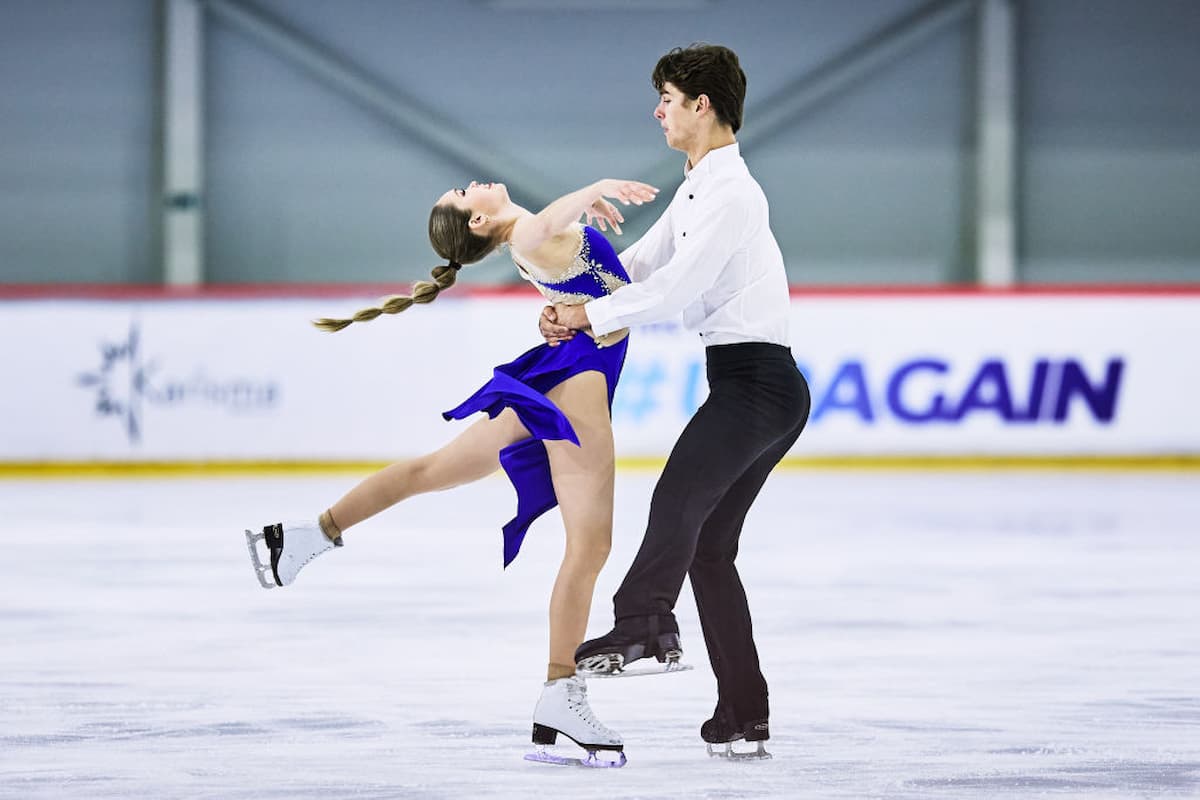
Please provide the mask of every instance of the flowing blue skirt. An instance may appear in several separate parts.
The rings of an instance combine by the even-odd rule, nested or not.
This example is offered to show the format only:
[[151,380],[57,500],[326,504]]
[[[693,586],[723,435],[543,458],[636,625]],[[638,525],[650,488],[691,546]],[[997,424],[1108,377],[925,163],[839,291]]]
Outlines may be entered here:
[[503,555],[505,568],[516,557],[531,522],[558,504],[554,490],[544,440],[567,440],[579,446],[579,440],[566,416],[545,394],[573,375],[588,371],[598,371],[606,377],[609,410],[627,351],[628,337],[611,346],[598,348],[590,336],[581,333],[556,348],[543,344],[529,350],[512,362],[495,367],[493,378],[459,406],[443,413],[445,419],[462,419],[478,412],[485,412],[493,419],[506,408],[512,408],[532,436],[500,450],[500,462],[517,493],[517,514],[503,529]]

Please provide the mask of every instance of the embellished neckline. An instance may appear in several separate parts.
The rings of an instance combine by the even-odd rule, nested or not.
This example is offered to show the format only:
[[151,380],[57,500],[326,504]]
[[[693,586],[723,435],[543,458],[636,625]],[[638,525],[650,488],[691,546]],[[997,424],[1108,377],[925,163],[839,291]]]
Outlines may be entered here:
[[549,281],[558,282],[578,273],[581,263],[585,270],[589,260],[590,245],[587,238],[585,226],[575,221],[571,226],[578,234],[580,241],[574,255],[569,263],[560,269],[558,275],[547,269],[533,262],[510,245],[509,250],[510,256],[514,263],[523,274],[537,281]]

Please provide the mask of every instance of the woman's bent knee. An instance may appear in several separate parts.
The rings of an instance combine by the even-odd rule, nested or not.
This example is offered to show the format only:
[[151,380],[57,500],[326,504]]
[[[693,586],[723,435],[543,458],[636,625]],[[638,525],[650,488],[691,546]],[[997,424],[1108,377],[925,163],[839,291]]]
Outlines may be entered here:
[[590,572],[598,573],[606,562],[611,550],[611,537],[604,536],[588,542],[569,541],[564,554],[564,567]]

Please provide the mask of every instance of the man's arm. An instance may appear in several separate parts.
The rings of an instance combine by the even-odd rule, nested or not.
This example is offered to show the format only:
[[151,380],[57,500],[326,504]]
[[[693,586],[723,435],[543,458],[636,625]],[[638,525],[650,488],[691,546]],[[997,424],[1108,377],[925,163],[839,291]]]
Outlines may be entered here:
[[704,212],[689,227],[688,236],[682,237],[671,259],[643,281],[620,287],[610,295],[592,301],[574,311],[562,311],[566,306],[555,306],[559,324],[580,330],[590,326],[598,336],[630,326],[661,321],[679,313],[714,284],[721,271],[744,240],[750,220],[750,209],[746,203],[731,200]]
[[665,264],[669,259],[672,252],[672,243],[668,216],[670,212],[669,207],[656,221],[646,233],[635,242],[620,253],[618,257],[633,282],[645,281],[652,273],[656,267]]
[[[668,261],[673,246],[667,209],[642,237],[620,253],[618,257],[633,282],[645,280],[652,274],[656,266],[664,264]],[[572,338],[575,330],[582,330],[588,327],[587,317],[579,306],[575,306],[570,310],[560,313],[554,306],[546,305],[539,319],[539,332],[550,346],[556,346]],[[574,323],[573,327],[564,325],[564,320]]]

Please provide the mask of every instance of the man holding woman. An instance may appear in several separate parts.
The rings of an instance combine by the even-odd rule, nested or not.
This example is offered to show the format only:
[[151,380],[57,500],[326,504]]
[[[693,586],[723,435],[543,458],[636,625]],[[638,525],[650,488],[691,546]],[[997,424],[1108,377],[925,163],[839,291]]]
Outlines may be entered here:
[[672,662],[682,653],[673,610],[686,575],[690,577],[711,664],[718,682],[718,699],[712,717],[701,726],[701,737],[710,744],[769,739],[767,685],[760,668],[746,595],[735,564],[744,518],[772,469],[792,446],[809,418],[810,393],[789,349],[790,296],[782,256],[770,228],[766,198],[741,157],[735,135],[741,126],[746,80],[735,53],[721,46],[696,45],[671,51],[660,59],[651,78],[660,98],[654,113],[669,147],[687,154],[683,181],[665,212],[641,239],[619,255],[633,282],[586,304],[546,306],[539,323],[550,345],[570,341],[576,330],[600,337],[608,332],[682,316],[685,327],[698,332],[705,345],[710,393],[677,440],[654,491],[643,543],[614,598],[615,627],[607,634],[583,643],[575,653],[580,672],[613,672],[644,656]]

